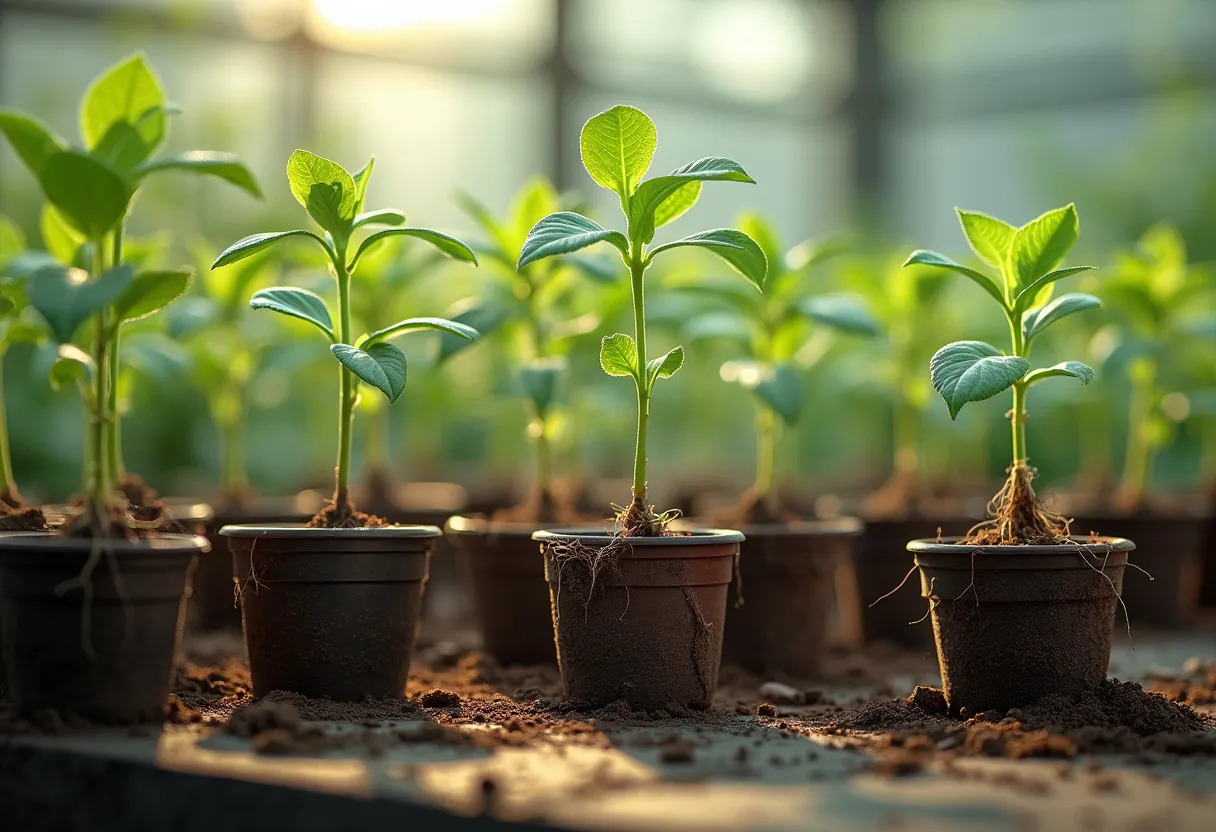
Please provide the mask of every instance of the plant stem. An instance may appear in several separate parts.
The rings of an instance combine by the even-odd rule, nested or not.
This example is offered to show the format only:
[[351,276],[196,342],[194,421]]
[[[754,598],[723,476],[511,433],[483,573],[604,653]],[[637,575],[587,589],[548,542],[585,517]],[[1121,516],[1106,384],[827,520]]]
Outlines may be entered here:
[[[1013,402],[1011,411],[1013,463],[1024,462],[1028,459],[1025,428],[1026,412],[1026,398],[1027,386],[1019,380],[1013,386]],[[1028,350],[1023,338],[1020,321],[1011,312],[1008,317],[1014,356],[1027,357]]]
[[[107,333],[107,322],[103,313],[97,317],[94,350],[95,363],[93,401],[87,403],[90,407],[90,463],[88,467],[90,506],[93,521],[103,533],[109,526],[105,521],[108,501],[113,481],[107,466],[106,441],[106,429],[108,404],[109,356]],[[103,240],[97,240],[93,242],[94,268],[94,278],[100,275],[104,268]]]
[[758,498],[767,498],[773,493],[775,480],[777,419],[775,412],[769,407],[762,405],[758,408],[756,421],[757,429],[757,451],[755,477],[752,490]]
[[637,372],[636,383],[638,407],[638,421],[634,467],[633,494],[635,500],[646,500],[646,485],[647,441],[650,393],[648,388],[646,365],[647,361],[643,279],[646,266],[639,253],[635,252],[631,262],[631,286],[634,315],[635,340],[637,349]]
[[1120,499],[1130,508],[1139,505],[1146,490],[1151,468],[1152,449],[1148,432],[1148,422],[1151,415],[1157,368],[1156,361],[1145,363],[1145,371],[1133,374],[1129,399],[1127,444],[1125,453],[1123,474],[1119,490]]
[[[336,471],[335,503],[339,510],[349,506],[349,475],[351,464],[351,451],[354,409],[357,389],[353,374],[345,366],[340,364],[340,396],[339,447]],[[339,343],[351,343],[350,275],[346,267],[345,245],[337,246],[334,263],[338,285],[339,307]]]
[[4,350],[0,348],[0,489],[0,500],[15,507],[20,502],[17,487],[12,469],[3,379],[3,370]]
[[[107,408],[111,417],[106,426],[106,437],[109,472],[115,482],[125,474],[121,442],[121,421],[118,404],[119,353],[121,333],[121,322],[116,321],[109,346],[108,364],[109,370]],[[122,265],[123,249],[123,227],[121,223],[114,233],[110,268],[116,268]]]

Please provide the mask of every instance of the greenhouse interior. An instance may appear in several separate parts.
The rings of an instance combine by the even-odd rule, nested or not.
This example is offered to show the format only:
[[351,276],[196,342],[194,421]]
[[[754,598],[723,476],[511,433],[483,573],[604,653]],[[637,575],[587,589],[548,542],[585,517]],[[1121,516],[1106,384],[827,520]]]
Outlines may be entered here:
[[13,830],[419,829],[452,830],[1213,830],[1216,802],[1216,3],[1189,0],[0,0],[0,813]]

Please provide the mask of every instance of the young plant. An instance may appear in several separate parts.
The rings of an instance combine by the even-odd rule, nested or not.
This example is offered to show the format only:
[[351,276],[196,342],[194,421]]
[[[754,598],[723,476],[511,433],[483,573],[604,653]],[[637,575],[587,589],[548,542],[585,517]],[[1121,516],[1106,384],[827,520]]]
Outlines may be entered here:
[[722,380],[748,388],[757,398],[755,478],[741,502],[737,524],[784,522],[790,514],[777,493],[778,441],[783,427],[791,428],[799,422],[805,404],[804,375],[821,361],[838,334],[878,335],[879,325],[862,299],[842,292],[808,297],[808,279],[816,267],[843,250],[842,241],[805,242],[785,252],[772,225],[756,213],[742,216],[738,226],[761,246],[769,267],[763,294],[758,294],[734,282],[706,281],[690,288],[699,293],[708,293],[728,304],[693,318],[685,331],[694,337],[725,336],[741,345],[747,359],[727,361],[720,369]]
[[[558,392],[572,340],[597,328],[600,317],[593,312],[579,312],[579,299],[585,295],[579,276],[602,282],[615,279],[619,270],[585,258],[571,256],[542,259],[516,269],[529,231],[544,217],[563,208],[575,208],[561,197],[549,181],[538,177],[522,187],[506,217],[499,218],[474,198],[463,194],[459,201],[488,239],[478,250],[494,265],[494,286],[455,318],[475,326],[484,334],[500,328],[513,347],[511,361],[517,366],[517,387],[527,402],[530,418],[528,433],[534,444],[534,483],[522,504],[504,513],[512,519],[548,522],[561,519],[557,513],[574,516],[568,497],[557,493],[553,471],[553,449],[563,418]],[[458,349],[457,339],[445,336],[441,353],[445,359]]]
[[1101,305],[1093,295],[1073,293],[1050,299],[1056,281],[1093,267],[1085,266],[1057,268],[1078,237],[1078,218],[1074,204],[1048,212],[1018,228],[985,214],[956,209],[963,231],[976,255],[998,273],[996,278],[931,251],[917,250],[905,262],[949,270],[967,277],[983,289],[1001,307],[1009,325],[1011,348],[1008,354],[982,341],[958,341],[941,348],[931,359],[931,383],[946,402],[952,420],[966,403],[988,399],[1012,387],[1012,462],[1006,484],[992,502],[992,518],[975,526],[967,537],[967,544],[998,544],[1002,545],[1056,543],[1068,538],[1068,520],[1041,510],[1031,484],[1035,471],[1029,466],[1026,443],[1027,393],[1033,385],[1053,377],[1073,378],[1086,385],[1092,381],[1095,371],[1079,361],[1068,361],[1031,371],[1029,357],[1034,340],[1052,324],[1066,316]]
[[[142,55],[134,55],[105,72],[85,92],[80,111],[81,148],[71,148],[33,117],[10,111],[0,111],[0,129],[38,182],[53,211],[42,226],[51,252],[62,249],[63,266],[48,265],[29,274],[24,287],[30,303],[46,320],[61,352],[52,380],[74,379],[87,383],[89,484],[87,527],[92,534],[110,535],[108,503],[121,467],[117,409],[120,334],[123,324],[159,310],[185,292],[193,275],[190,269],[138,271],[124,259],[125,222],[138,189],[149,177],[176,170],[217,177],[260,197],[253,175],[233,155],[197,150],[174,156],[152,158],[166,138],[170,108],[160,83]],[[92,347],[88,353],[71,343],[78,329],[89,321]]]
[[[338,448],[333,501],[309,522],[313,527],[347,527],[383,523],[381,519],[355,512],[349,489],[353,421],[360,381],[378,389],[391,403],[398,399],[406,386],[407,366],[405,354],[388,340],[398,335],[417,330],[439,330],[471,340],[478,337],[478,330],[458,322],[431,317],[407,318],[357,338],[352,329],[351,281],[363,257],[382,241],[394,237],[420,238],[451,258],[477,265],[476,256],[466,244],[439,231],[403,226],[405,215],[396,209],[362,210],[374,159],[353,175],[336,163],[304,150],[295,150],[287,163],[287,178],[292,193],[325,234],[324,238],[309,229],[254,234],[238,241],[222,252],[212,265],[213,269],[236,263],[294,236],[309,239],[321,248],[337,285],[338,324],[335,328],[329,306],[315,292],[293,287],[275,287],[254,292],[250,305],[256,309],[268,309],[306,321],[316,327],[329,341],[331,354],[339,361],[339,409]],[[388,225],[356,240],[354,235],[365,228]]]
[[1209,266],[1188,264],[1185,244],[1177,230],[1164,223],[1149,229],[1139,240],[1135,251],[1121,255],[1116,276],[1108,283],[1104,293],[1117,314],[1122,343],[1116,351],[1122,358],[1129,384],[1127,440],[1122,477],[1113,501],[1117,511],[1132,512],[1142,508],[1152,470],[1154,455],[1170,436],[1169,402],[1179,400],[1168,395],[1186,383],[1182,357],[1196,348],[1206,353],[1204,364],[1215,360],[1210,334],[1194,325],[1211,312],[1195,304],[1216,289],[1216,271]]
[[762,292],[768,266],[762,248],[744,232],[732,229],[710,230],[651,247],[656,229],[681,216],[695,204],[705,181],[755,182],[736,161],[721,157],[708,157],[687,164],[666,175],[644,180],[656,148],[657,132],[653,122],[640,109],[618,105],[590,119],[581,130],[580,147],[584,167],[596,183],[617,195],[627,222],[626,232],[606,229],[582,214],[563,210],[543,218],[529,231],[516,266],[519,270],[552,255],[567,254],[604,241],[616,248],[630,273],[635,336],[619,333],[602,338],[600,363],[607,375],[631,378],[636,389],[637,421],[632,498],[629,507],[618,512],[618,532],[623,536],[661,536],[672,513],[657,514],[647,502],[647,439],[651,397],[657,380],[670,377],[683,365],[684,349],[678,346],[653,359],[648,357],[644,303],[644,276],[657,255],[681,247],[703,248],[720,256]]

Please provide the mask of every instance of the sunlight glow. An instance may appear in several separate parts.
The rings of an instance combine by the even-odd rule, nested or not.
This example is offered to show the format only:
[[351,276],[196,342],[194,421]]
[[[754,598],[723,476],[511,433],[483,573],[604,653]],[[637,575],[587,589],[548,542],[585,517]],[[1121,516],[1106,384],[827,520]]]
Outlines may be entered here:
[[349,33],[370,33],[426,26],[459,24],[494,15],[503,4],[502,0],[313,0],[314,15],[320,24]]

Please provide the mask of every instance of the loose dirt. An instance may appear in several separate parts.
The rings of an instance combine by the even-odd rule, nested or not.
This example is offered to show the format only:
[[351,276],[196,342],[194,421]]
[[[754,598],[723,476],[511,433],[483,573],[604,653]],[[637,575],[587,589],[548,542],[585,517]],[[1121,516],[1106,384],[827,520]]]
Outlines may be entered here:
[[49,530],[45,517],[41,509],[30,507],[11,509],[4,507],[0,508],[0,531],[4,532],[17,531],[44,531]]

